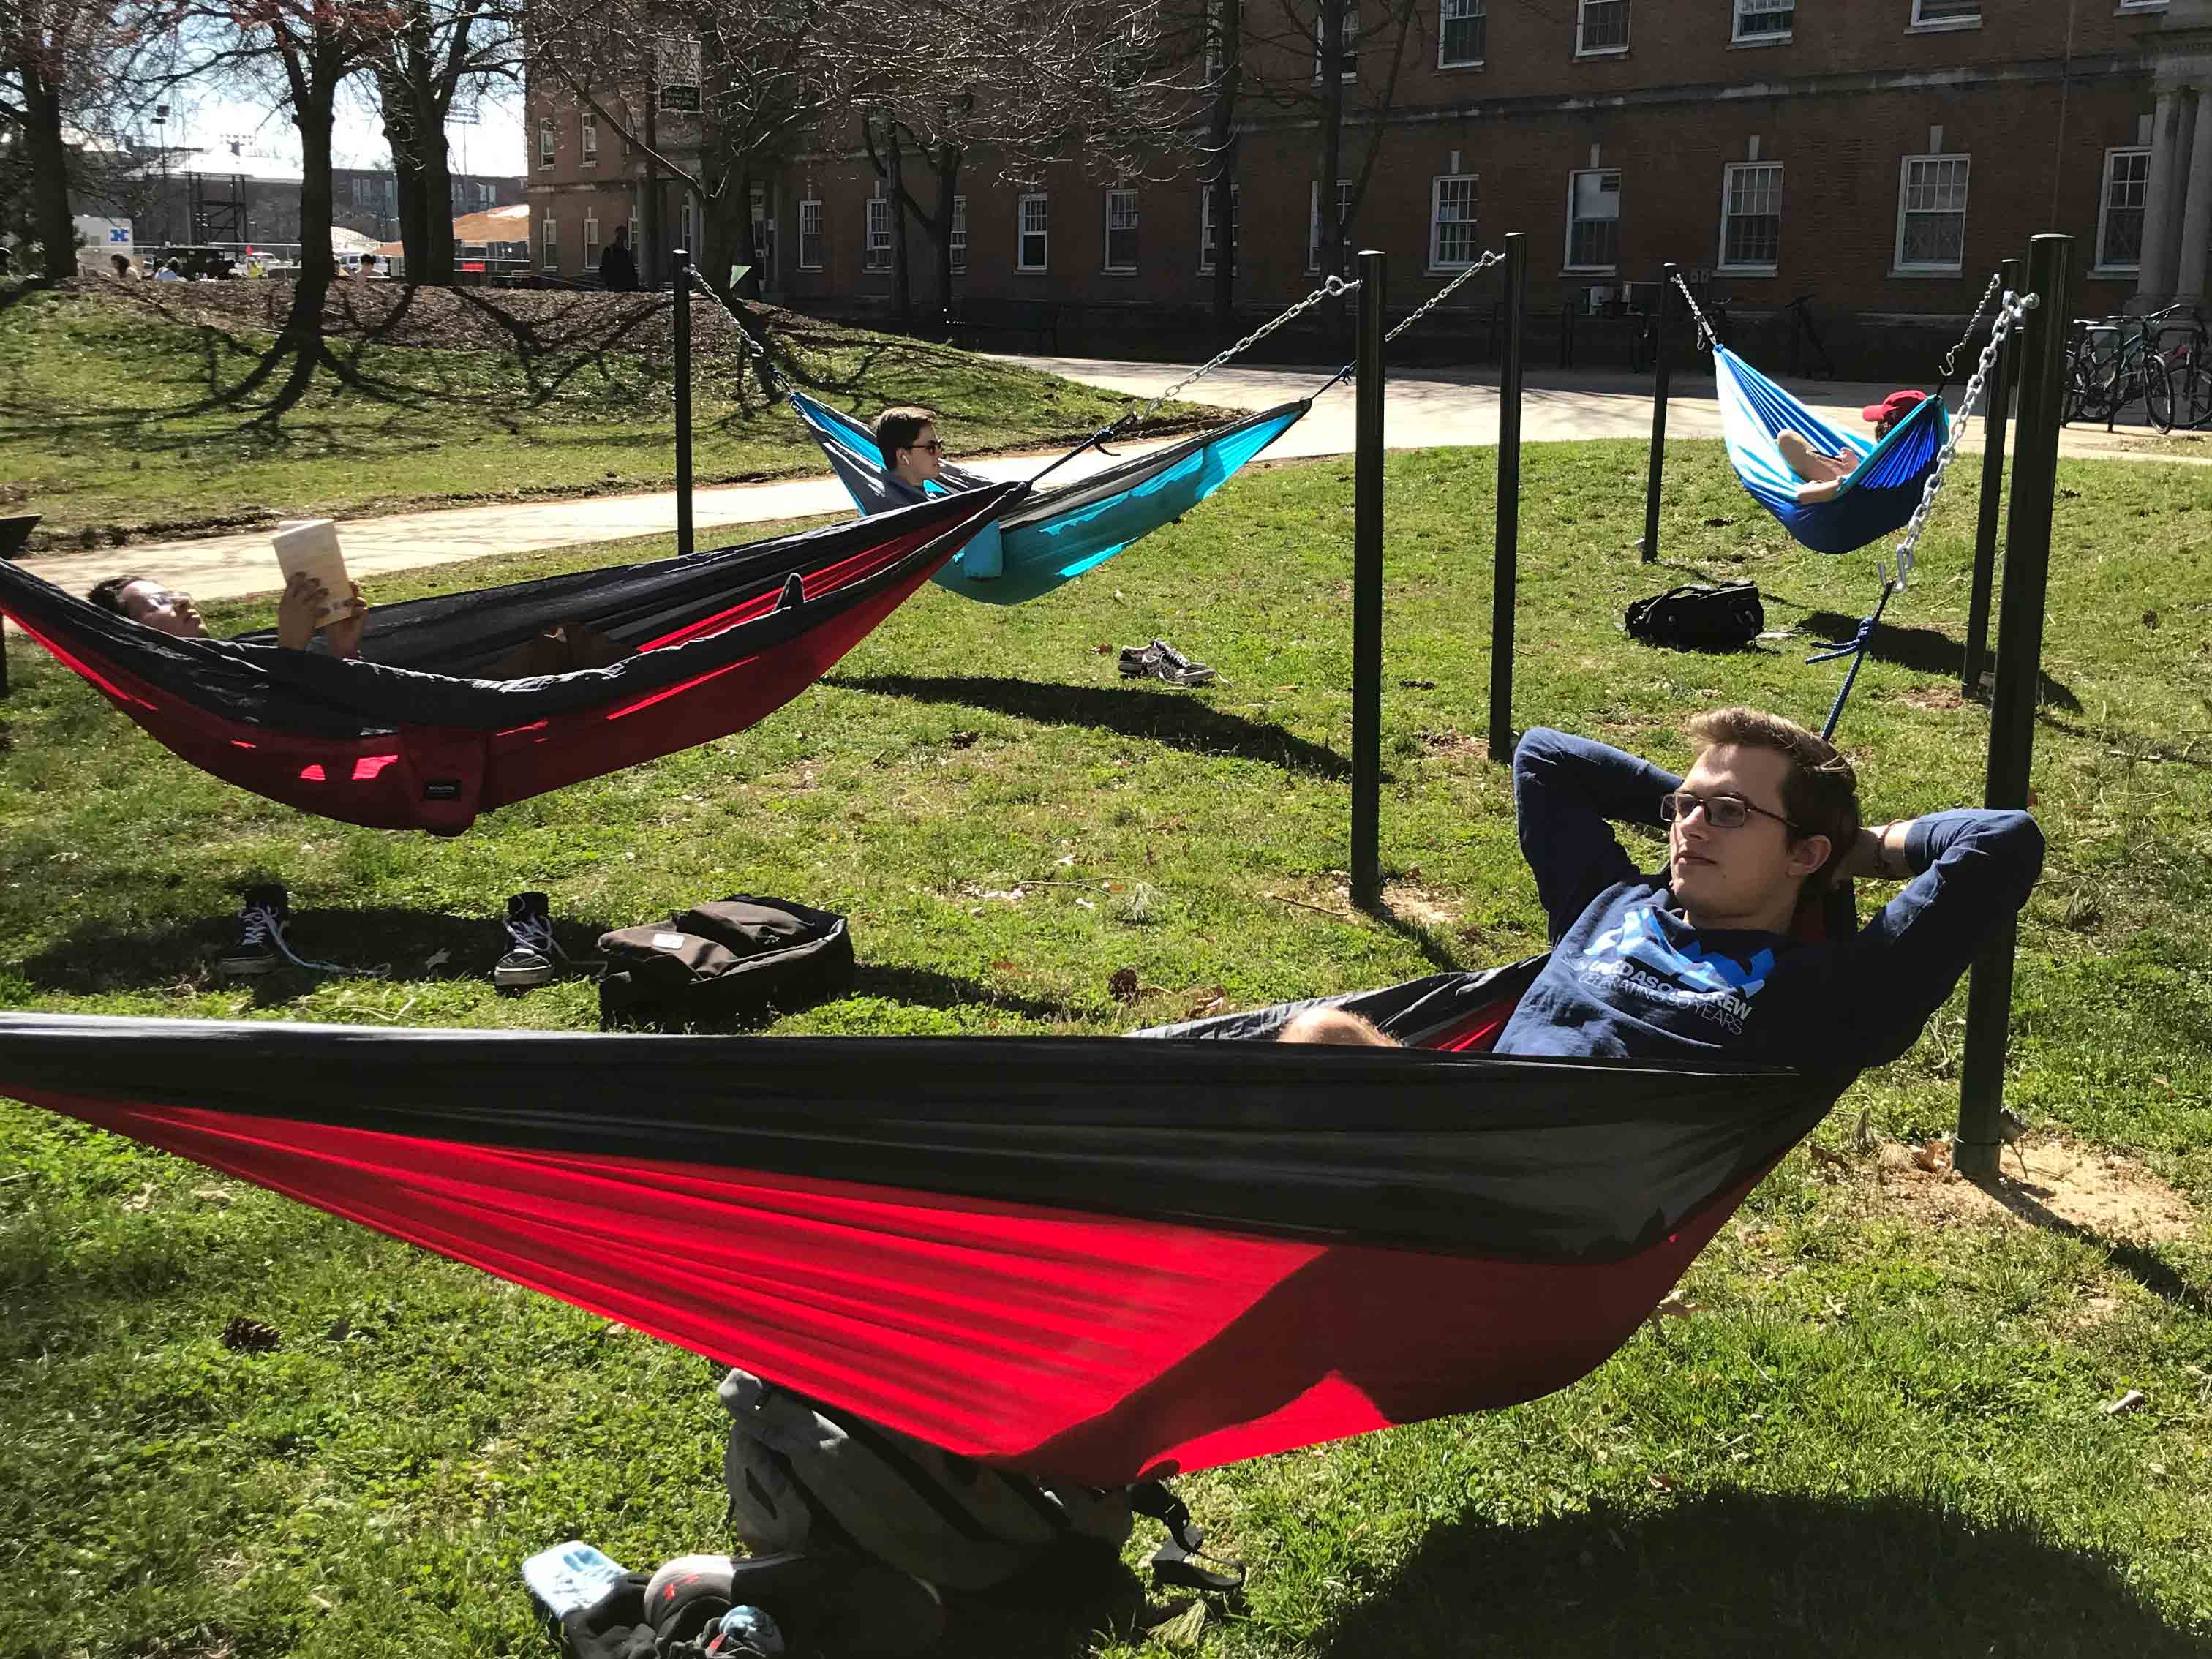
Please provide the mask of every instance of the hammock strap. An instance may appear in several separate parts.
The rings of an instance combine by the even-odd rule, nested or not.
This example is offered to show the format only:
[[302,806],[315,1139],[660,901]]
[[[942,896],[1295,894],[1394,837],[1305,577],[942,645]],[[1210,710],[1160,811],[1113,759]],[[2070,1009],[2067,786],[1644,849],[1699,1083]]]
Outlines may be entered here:
[[1959,352],[1971,342],[1990,301],[1997,294],[2002,274],[2002,270],[1993,273],[1964,335],[1945,355],[1934,395],[1941,397],[1956,370],[1956,361]]
[[764,388],[772,397],[782,387],[782,379],[765,346],[754,337],[745,323],[705,278],[695,264],[689,269],[690,280],[694,289],[714,302],[734,326],[739,339],[752,355]]
[[[1385,335],[1386,347],[1419,322],[1428,313],[1444,301],[1455,290],[1480,272],[1504,261],[1506,255],[1503,249],[1487,251]],[[1311,397],[1316,398],[1341,383],[1348,382],[1356,377],[1357,362],[1347,363],[1318,386]],[[1358,287],[1356,280],[1350,287]]]
[[1710,353],[1717,342],[1716,334],[1684,278],[1678,270],[1673,280],[1696,324],[1698,332],[1698,348]]
[[1806,659],[1810,665],[1849,656],[1851,662],[1821,731],[1823,741],[1831,740],[1886,606],[1898,586],[1886,580],[1875,611],[1862,620],[1852,641],[1825,649]]

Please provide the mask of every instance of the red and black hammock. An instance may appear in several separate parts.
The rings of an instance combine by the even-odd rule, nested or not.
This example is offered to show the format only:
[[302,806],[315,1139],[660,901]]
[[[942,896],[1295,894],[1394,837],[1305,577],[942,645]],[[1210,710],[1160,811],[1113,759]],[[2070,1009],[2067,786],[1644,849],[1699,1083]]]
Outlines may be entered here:
[[1849,1080],[1760,1067],[1492,1058],[1486,1048],[1540,963],[1340,999],[1419,1048],[1312,1048],[1265,1042],[1299,1004],[1121,1039],[711,1038],[404,1030],[12,1014],[0,1017],[0,1091],[163,1148],[547,1293],[964,1455],[1096,1486],[1240,1460],[1431,1416],[1512,1405],[1570,1384],[1603,1361],[1647,1316],[1754,1183],[1819,1121]]
[[[989,523],[1024,487],[1006,484],[843,525],[731,548],[376,607],[370,614],[360,660],[280,647],[268,633],[228,640],[174,639],[88,604],[0,558],[0,610],[179,757],[240,787],[327,817],[374,827],[460,833],[482,812],[748,728],[811,685]],[[509,682],[475,678],[533,636],[578,620],[636,653],[609,667]]]

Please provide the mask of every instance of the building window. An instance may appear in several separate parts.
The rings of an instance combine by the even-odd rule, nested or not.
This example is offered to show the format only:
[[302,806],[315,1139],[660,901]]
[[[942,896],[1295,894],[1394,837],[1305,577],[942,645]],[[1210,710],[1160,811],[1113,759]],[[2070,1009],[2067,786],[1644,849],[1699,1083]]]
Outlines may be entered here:
[[1114,272],[1135,272],[1138,260],[1138,192],[1133,189],[1109,189],[1105,192],[1104,270]]
[[1480,66],[1485,60],[1486,46],[1486,0],[1441,0],[1438,67],[1444,68]]
[[1796,0],[1735,0],[1733,42],[1763,43],[1790,39],[1793,27]]
[[599,221],[594,216],[586,216],[584,222],[584,269],[587,271],[596,271],[599,267],[601,257]]
[[1568,234],[1565,263],[1567,269],[1583,271],[1603,271],[1616,269],[1619,259],[1618,234],[1621,193],[1621,175],[1618,170],[1580,170],[1571,173]]
[[1429,262],[1431,269],[1462,269],[1474,263],[1479,256],[1477,198],[1478,178],[1474,175],[1440,176],[1432,181],[1431,229]]
[[550,116],[541,117],[539,133],[539,165],[543,167],[550,167],[555,164],[556,153],[554,124]]
[[1781,220],[1780,209],[1783,168],[1780,164],[1730,164],[1725,167],[1721,259],[1723,267],[1745,271],[1770,272],[1778,268]]
[[2101,194],[2096,264],[2099,269],[2135,270],[2140,270],[2151,151],[2147,149],[2123,149],[2106,151]]
[[1578,0],[1577,55],[1624,53],[1629,46],[1630,0]]
[[[1214,196],[1211,186],[1200,185],[1201,230],[1200,273],[1213,274],[1219,255],[1214,215]],[[1230,197],[1227,258],[1232,274],[1237,264],[1240,219],[1240,182],[1231,181],[1229,188]]]
[[548,270],[557,270],[559,264],[556,222],[549,216],[541,221],[541,267]]
[[[1356,81],[1359,34],[1358,0],[1344,0],[1340,33],[1342,57],[1340,78],[1346,82]],[[1324,16],[1317,13],[1315,24],[1315,54],[1313,78],[1318,82],[1322,76],[1322,46]]]
[[798,264],[801,270],[820,270],[823,267],[823,203],[818,199],[800,200],[798,207],[799,229]]
[[599,155],[599,137],[597,115],[586,111],[580,117],[580,142],[581,166],[596,166]]
[[352,202],[357,206],[364,205],[371,202],[373,181],[364,177],[356,176],[350,180]]
[[764,287],[771,282],[777,269],[776,244],[777,223],[770,210],[768,187],[761,183],[750,187],[750,212],[755,263]]
[[886,198],[876,196],[866,202],[866,227],[864,267],[872,271],[889,270],[892,263],[891,203]]
[[1917,28],[1950,28],[1979,27],[1982,0],[1913,0],[1911,27]]
[[1962,269],[1963,242],[1968,197],[1969,158],[1963,155],[1904,157],[1901,166],[1895,265],[1898,270],[1957,272]]
[[496,204],[495,186],[487,183],[481,183],[477,185],[477,202],[479,209],[488,209]]
[[[1319,183],[1310,185],[1309,248],[1306,270],[1317,272],[1320,267],[1322,248],[1321,192]],[[1336,201],[1340,243],[1343,232],[1346,229],[1352,195],[1352,180],[1338,179],[1336,188]]]
[[956,195],[954,198],[949,252],[951,269],[954,271],[964,273],[968,268],[969,234],[967,198]]
[[693,234],[695,198],[687,190],[681,205],[680,215],[680,241],[678,246],[694,257],[695,264],[697,250]]
[[628,221],[628,247],[635,258],[641,261],[643,258],[639,217],[634,213]]
[[1023,272],[1043,272],[1048,269],[1048,245],[1050,222],[1049,195],[1042,192],[1025,192],[1019,196],[1018,204],[1018,270]]

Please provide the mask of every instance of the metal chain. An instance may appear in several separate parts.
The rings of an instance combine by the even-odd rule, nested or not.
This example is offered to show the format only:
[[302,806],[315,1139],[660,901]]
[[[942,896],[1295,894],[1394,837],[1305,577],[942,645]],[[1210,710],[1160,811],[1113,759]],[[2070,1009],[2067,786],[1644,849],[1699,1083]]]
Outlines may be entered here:
[[1942,366],[1941,379],[1946,384],[1955,372],[1955,362],[1958,353],[1970,343],[1992,298],[1996,295],[2003,273],[2000,270],[1993,274],[1964,335],[1947,353]]
[[717,291],[706,281],[695,265],[689,271],[691,284],[697,291],[714,301],[734,326],[739,340],[758,359],[758,370],[771,393],[778,376],[771,356],[763,346],[755,339],[745,324]]
[[1504,262],[1507,254],[1502,250],[1486,252],[1478,261],[1463,270],[1449,283],[1386,334],[1385,344],[1394,342],[1463,284],[1485,270]]
[[1966,422],[1972,416],[1998,354],[2013,328],[2025,320],[2027,312],[2040,306],[2040,297],[2032,292],[2022,296],[2006,291],[1992,321],[1990,339],[1982,350],[1963,396],[1958,419],[1952,422],[1942,447],[1923,487],[1923,495],[1895,550],[1896,570],[1893,579],[1886,558],[1877,555],[1878,568],[1887,587],[1902,591],[1913,568],[1917,543],[1931,515],[1947,471],[1963,439]]
[[1160,392],[1138,410],[1124,416],[1113,423],[1115,428],[1149,418],[1157,410],[1179,392],[1257,344],[1260,341],[1326,299],[1356,292],[1361,285],[1357,278],[1349,282],[1332,274],[1316,290]]
[[1683,277],[1677,272],[1673,279],[1689,309],[1699,331],[1701,347],[1709,350],[1717,343],[1717,337]]

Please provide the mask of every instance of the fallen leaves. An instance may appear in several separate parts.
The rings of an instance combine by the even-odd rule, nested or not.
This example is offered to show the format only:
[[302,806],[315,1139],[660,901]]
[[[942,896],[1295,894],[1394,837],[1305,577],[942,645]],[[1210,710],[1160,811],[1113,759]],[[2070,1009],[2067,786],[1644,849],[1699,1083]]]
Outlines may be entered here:
[[1133,967],[1124,967],[1114,970],[1108,978],[1107,988],[1109,995],[1118,1001],[1130,1004],[1137,1000],[1140,993],[1139,977]]
[[255,1353],[270,1352],[281,1345],[282,1334],[276,1328],[264,1322],[243,1315],[236,1315],[228,1319],[222,1332],[220,1340],[230,1352]]
[[1915,1147],[1912,1153],[1912,1161],[1916,1166],[1932,1174],[1948,1175],[1954,1170],[1954,1152],[1952,1144],[1947,1138],[1936,1137]]

